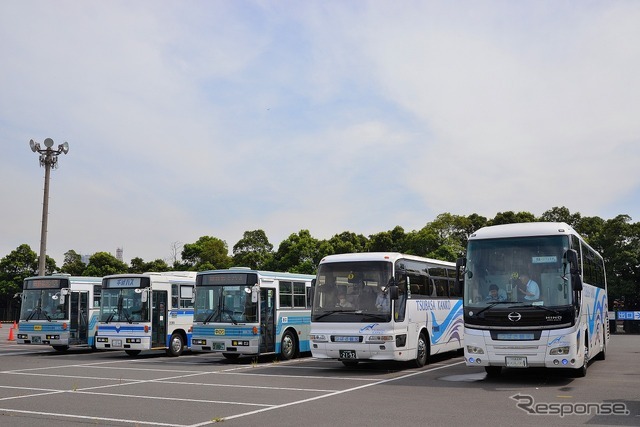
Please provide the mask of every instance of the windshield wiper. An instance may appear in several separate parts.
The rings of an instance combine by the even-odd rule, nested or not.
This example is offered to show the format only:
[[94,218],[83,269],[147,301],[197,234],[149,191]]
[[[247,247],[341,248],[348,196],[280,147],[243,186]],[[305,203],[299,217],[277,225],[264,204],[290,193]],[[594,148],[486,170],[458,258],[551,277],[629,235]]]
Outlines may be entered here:
[[213,319],[214,315],[217,314],[217,309],[214,309],[205,319],[203,322],[203,324],[205,324],[209,322]]
[[510,304],[514,302],[512,301],[497,301],[499,302],[494,302],[485,307],[478,312],[477,311],[476,316],[480,315],[482,313],[487,310],[492,308],[497,305],[504,304]]
[[109,323],[113,318],[115,316],[115,312],[114,312],[110,314],[109,315],[105,321],[105,323]]
[[333,314],[340,313],[356,313],[356,310],[330,310],[328,311],[327,311],[322,314],[318,315],[314,317],[314,320],[318,320]]
[[540,308],[549,312],[556,314],[561,314],[558,311],[544,306],[543,305],[539,305],[527,304],[520,307],[531,307]]

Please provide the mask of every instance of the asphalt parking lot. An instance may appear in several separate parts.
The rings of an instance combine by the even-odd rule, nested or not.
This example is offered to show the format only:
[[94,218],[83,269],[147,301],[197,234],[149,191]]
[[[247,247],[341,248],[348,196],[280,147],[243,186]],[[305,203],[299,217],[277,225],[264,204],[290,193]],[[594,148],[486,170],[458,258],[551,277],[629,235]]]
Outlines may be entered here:
[[[462,358],[453,354],[433,358],[425,368],[411,369],[399,363],[361,364],[354,368],[346,368],[341,363],[306,357],[283,362],[269,356],[228,361],[219,355],[187,353],[177,358],[168,357],[162,352],[144,352],[134,359],[121,351],[101,352],[74,350],[61,354],[45,346],[25,346],[6,341],[0,342],[0,426],[31,426],[47,420],[47,426],[92,425],[126,426],[143,425],[193,427],[222,423],[235,426],[311,425],[315,426],[343,424],[360,425],[539,425],[543,422],[553,425],[640,425],[640,372],[636,367],[640,346],[640,336],[613,335],[606,361],[593,362],[586,377],[578,379],[546,370],[508,370],[499,378],[486,379],[483,369],[465,367]],[[625,413],[611,414],[612,404]],[[548,408],[562,409],[563,414],[553,413]]]

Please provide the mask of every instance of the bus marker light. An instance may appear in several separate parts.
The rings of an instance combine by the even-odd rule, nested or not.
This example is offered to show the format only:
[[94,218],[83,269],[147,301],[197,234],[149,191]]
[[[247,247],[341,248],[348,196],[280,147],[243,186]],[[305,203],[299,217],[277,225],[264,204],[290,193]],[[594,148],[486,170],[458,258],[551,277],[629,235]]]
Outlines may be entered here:
[[65,330],[66,330],[68,326],[66,322],[62,324],[62,329]]
[[469,363],[474,363],[475,359],[472,357],[471,357],[467,360],[469,360]]
[[562,362],[563,365],[567,365],[568,364],[568,360],[567,359],[563,359]]
[[252,329],[253,334],[256,335],[257,335],[258,331],[258,329],[255,325]]
[[150,326],[146,325],[144,327],[144,332],[147,333],[149,332],[149,327]]

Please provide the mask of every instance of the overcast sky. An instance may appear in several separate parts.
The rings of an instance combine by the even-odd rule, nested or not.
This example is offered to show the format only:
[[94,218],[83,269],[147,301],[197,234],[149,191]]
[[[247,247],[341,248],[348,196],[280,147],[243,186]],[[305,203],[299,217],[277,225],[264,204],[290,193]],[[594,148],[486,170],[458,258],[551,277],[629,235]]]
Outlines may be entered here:
[[555,206],[565,206],[573,213],[610,219],[624,213],[640,221],[640,2],[634,1],[156,1],[0,1],[0,199],[0,259],[24,243],[39,253],[44,173],[28,143],[51,137],[57,145],[67,140],[71,149],[51,174],[47,252],[61,267],[66,250],[87,254],[124,248],[124,258],[169,259],[173,242],[192,243],[204,235],[226,240],[230,251],[245,231],[263,229],[275,247],[291,234],[307,228],[319,240],[347,231],[369,235],[401,226],[407,231],[418,230],[441,213],[492,217],[503,211],[528,211],[538,216]]

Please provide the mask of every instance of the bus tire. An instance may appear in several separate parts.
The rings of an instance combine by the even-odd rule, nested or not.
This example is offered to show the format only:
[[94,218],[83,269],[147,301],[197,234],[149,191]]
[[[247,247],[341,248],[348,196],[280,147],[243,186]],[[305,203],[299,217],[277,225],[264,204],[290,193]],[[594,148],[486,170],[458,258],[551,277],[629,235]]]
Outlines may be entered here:
[[52,345],[53,349],[58,352],[66,352],[69,348],[69,346],[67,345]]
[[136,356],[140,354],[141,350],[125,350],[125,353],[130,356]]
[[283,360],[289,360],[293,359],[296,355],[297,340],[295,336],[291,330],[287,330],[283,335],[281,342],[280,355]]
[[176,357],[180,356],[183,352],[184,348],[184,339],[180,333],[174,332],[171,336],[168,347],[166,350],[167,355],[172,357]]
[[502,367],[500,366],[485,366],[485,371],[487,375],[487,377],[498,377],[501,373]]
[[582,378],[586,376],[589,359],[588,354],[588,348],[585,344],[585,347],[583,351],[584,353],[583,363],[581,367],[575,369],[574,368],[572,373],[574,378]]
[[417,341],[416,358],[413,362],[415,367],[420,368],[424,366],[428,363],[429,353],[429,345],[426,338],[425,333],[421,332]]

